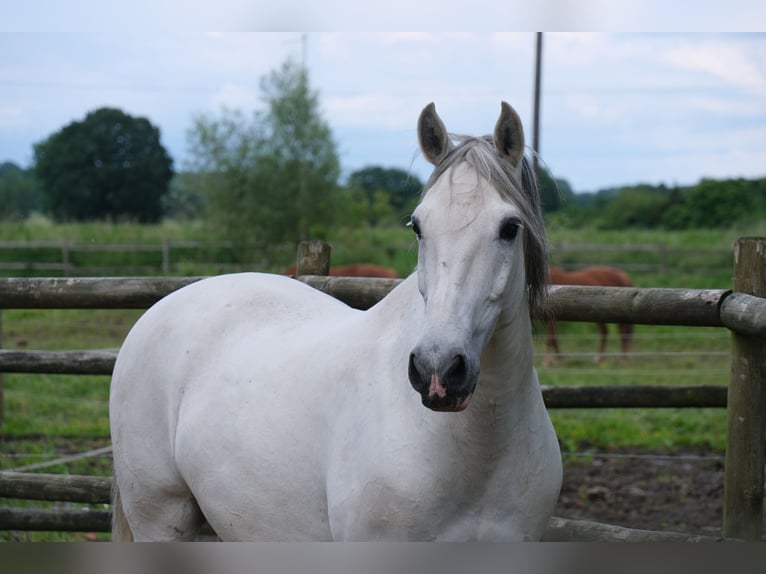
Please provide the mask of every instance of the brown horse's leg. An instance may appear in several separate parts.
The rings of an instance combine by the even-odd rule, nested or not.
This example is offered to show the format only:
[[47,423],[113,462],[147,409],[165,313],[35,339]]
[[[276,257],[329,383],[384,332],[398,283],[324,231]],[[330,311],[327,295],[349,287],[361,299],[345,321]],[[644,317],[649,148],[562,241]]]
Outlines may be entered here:
[[630,350],[634,325],[632,324],[620,324],[619,329],[621,342],[622,354],[622,362],[626,364]]
[[594,360],[597,364],[602,362],[606,347],[606,341],[608,330],[607,325],[602,323],[596,323],[600,333],[600,339],[598,352]]
[[543,367],[550,367],[560,363],[560,352],[555,333],[555,321],[547,321],[547,335],[546,342],[547,354],[543,361]]

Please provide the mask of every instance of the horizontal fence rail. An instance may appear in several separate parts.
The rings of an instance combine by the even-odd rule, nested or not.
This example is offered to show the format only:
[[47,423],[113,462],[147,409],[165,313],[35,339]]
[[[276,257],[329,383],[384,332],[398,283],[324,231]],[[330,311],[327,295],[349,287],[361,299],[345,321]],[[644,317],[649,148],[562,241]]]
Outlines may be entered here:
[[[672,387],[603,385],[593,386],[542,387],[543,398],[547,407],[557,409],[576,408],[726,408],[726,386],[676,386]],[[0,350],[0,373],[38,373],[84,375],[111,375],[118,350],[88,351],[18,351]]]
[[[259,264],[253,261],[239,261],[240,253],[262,249],[265,245],[250,243],[243,244],[230,241],[167,240],[143,243],[93,243],[65,240],[52,241],[0,241],[0,271],[29,272],[43,271],[67,277],[73,275],[134,275],[140,273],[154,274],[159,273],[166,275],[180,266],[185,268],[241,271],[251,269]],[[287,255],[294,249],[290,244],[268,246],[271,252],[282,251]],[[106,262],[98,254],[110,254],[122,262]]]
[[[0,472],[0,498],[106,504],[110,503],[111,478],[75,475],[35,474]],[[0,530],[13,529],[32,531],[107,532],[111,530],[111,511],[87,508],[67,509],[0,508]],[[543,536],[543,541],[574,541],[661,542],[711,542],[722,541],[720,537],[700,536],[670,532],[660,532],[629,528],[580,520],[571,520],[552,516]],[[210,536],[215,534],[206,526],[201,534]]]
[[[549,289],[550,318],[565,321],[725,327],[741,334],[766,338],[766,300],[730,290],[576,286],[552,285]],[[147,308],[173,291],[205,277],[91,278],[0,278],[0,308],[31,309],[138,309]],[[358,309],[367,309],[379,301],[399,283],[401,279],[337,277],[306,275],[298,279]],[[585,306],[582,301],[598,299],[598,305]]]

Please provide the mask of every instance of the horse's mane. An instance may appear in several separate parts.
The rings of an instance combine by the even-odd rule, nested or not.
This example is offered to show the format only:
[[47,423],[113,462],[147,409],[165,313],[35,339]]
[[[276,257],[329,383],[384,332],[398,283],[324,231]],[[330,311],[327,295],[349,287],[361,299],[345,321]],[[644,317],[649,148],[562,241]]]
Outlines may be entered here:
[[477,171],[478,175],[491,183],[505,199],[515,204],[521,212],[524,222],[524,238],[525,268],[530,314],[539,316],[544,315],[547,301],[548,246],[543,217],[541,200],[534,171],[530,159],[524,156],[519,170],[498,154],[494,145],[492,136],[477,137],[457,135],[449,136],[458,143],[435,168],[425,185],[421,197],[425,195],[428,191],[446,171],[464,161]]

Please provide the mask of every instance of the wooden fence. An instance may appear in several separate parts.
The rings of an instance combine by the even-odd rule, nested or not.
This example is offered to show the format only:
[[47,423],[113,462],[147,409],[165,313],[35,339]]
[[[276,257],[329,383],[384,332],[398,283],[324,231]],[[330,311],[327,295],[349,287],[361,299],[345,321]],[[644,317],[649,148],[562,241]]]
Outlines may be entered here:
[[[729,415],[725,468],[723,538],[761,540],[764,484],[764,418],[766,411],[766,298],[766,238],[741,238],[734,248],[734,290],[717,290],[552,286],[550,292],[552,311],[556,320],[615,323],[727,327],[732,333],[732,372],[728,387],[575,387],[543,388],[543,394],[548,408],[653,407],[726,407]],[[0,308],[145,308],[169,293],[201,277],[160,278],[0,279]],[[367,309],[387,294],[401,280],[328,277],[329,245],[312,243],[299,246],[298,279],[357,308]],[[93,351],[61,352],[0,350],[0,372],[34,372],[84,374],[110,374],[115,352]],[[47,512],[0,508],[0,529],[9,529],[11,523],[22,529],[49,529],[100,530],[109,526],[105,515],[82,510],[71,513],[72,524],[47,516]],[[601,525],[581,524],[590,534],[580,534],[583,539],[598,531],[608,538],[629,540],[694,539],[674,534],[668,539],[655,532],[644,535],[630,529],[604,531]],[[0,497],[17,497],[23,488],[26,497],[46,490],[38,487],[21,487],[22,477],[0,473]],[[557,519],[547,537],[557,539],[575,527],[570,522]],[[107,479],[82,477],[81,483],[96,485]],[[48,485],[58,479],[44,478]],[[59,495],[70,501],[72,494]],[[105,502],[103,492],[97,501]]]
[[[232,272],[253,269],[253,262],[237,262],[235,250],[242,248],[229,241],[166,240],[158,242],[134,243],[90,243],[65,240],[44,241],[0,241],[0,272],[11,271],[19,275],[43,272],[51,276],[120,276],[142,274],[147,275],[170,274],[182,269],[214,269],[218,272]],[[278,250],[285,250],[285,255],[289,255],[288,246],[279,246]],[[111,254],[106,259],[102,254]]]
[[[153,275],[158,274],[168,275],[182,265],[184,269],[216,269],[220,271],[237,271],[254,268],[252,263],[234,263],[233,252],[235,245],[229,241],[168,240],[140,243],[92,243],[64,240],[50,241],[0,241],[0,272],[11,271],[17,274],[44,272],[52,276],[119,276],[139,274]],[[615,244],[557,243],[552,248],[554,263],[565,268],[578,268],[595,264],[606,264],[630,271],[665,273],[676,266],[679,261],[720,262],[725,266],[730,258],[730,251],[725,249],[677,247],[659,243]],[[113,254],[117,260],[138,259],[143,263],[95,264],[93,258],[106,253]],[[698,263],[694,266],[700,272],[721,268]],[[411,244],[404,244],[395,249],[411,251]],[[227,253],[226,258],[230,263],[221,263],[221,253]]]

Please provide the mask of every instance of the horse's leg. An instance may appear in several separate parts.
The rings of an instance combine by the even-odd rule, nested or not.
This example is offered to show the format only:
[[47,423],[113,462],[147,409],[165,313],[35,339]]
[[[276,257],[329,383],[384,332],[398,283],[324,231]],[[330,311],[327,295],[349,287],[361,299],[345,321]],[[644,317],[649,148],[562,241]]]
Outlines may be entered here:
[[194,498],[185,486],[177,484],[145,483],[141,486],[133,485],[128,492],[121,492],[115,472],[113,483],[112,513],[113,511],[112,536],[113,541],[175,541],[194,540],[203,524],[205,519]]
[[551,367],[560,362],[560,352],[555,333],[555,321],[547,321],[547,333],[546,342],[547,354],[543,361],[543,367]]
[[634,326],[633,324],[621,324],[618,326],[620,335],[621,342],[622,356],[622,362],[625,363],[627,362],[630,350],[631,343]]
[[602,362],[606,347],[606,341],[608,330],[607,324],[602,323],[596,323],[600,333],[600,339],[598,352],[594,360],[597,364]]
[[119,490],[116,479],[113,479],[112,488],[112,514],[111,537],[113,542],[133,542],[133,535],[124,512]]
[[141,519],[132,525],[133,536],[136,541],[193,541],[204,523],[204,518],[194,499],[190,497],[174,497],[166,497],[156,505],[152,514],[143,513]]

